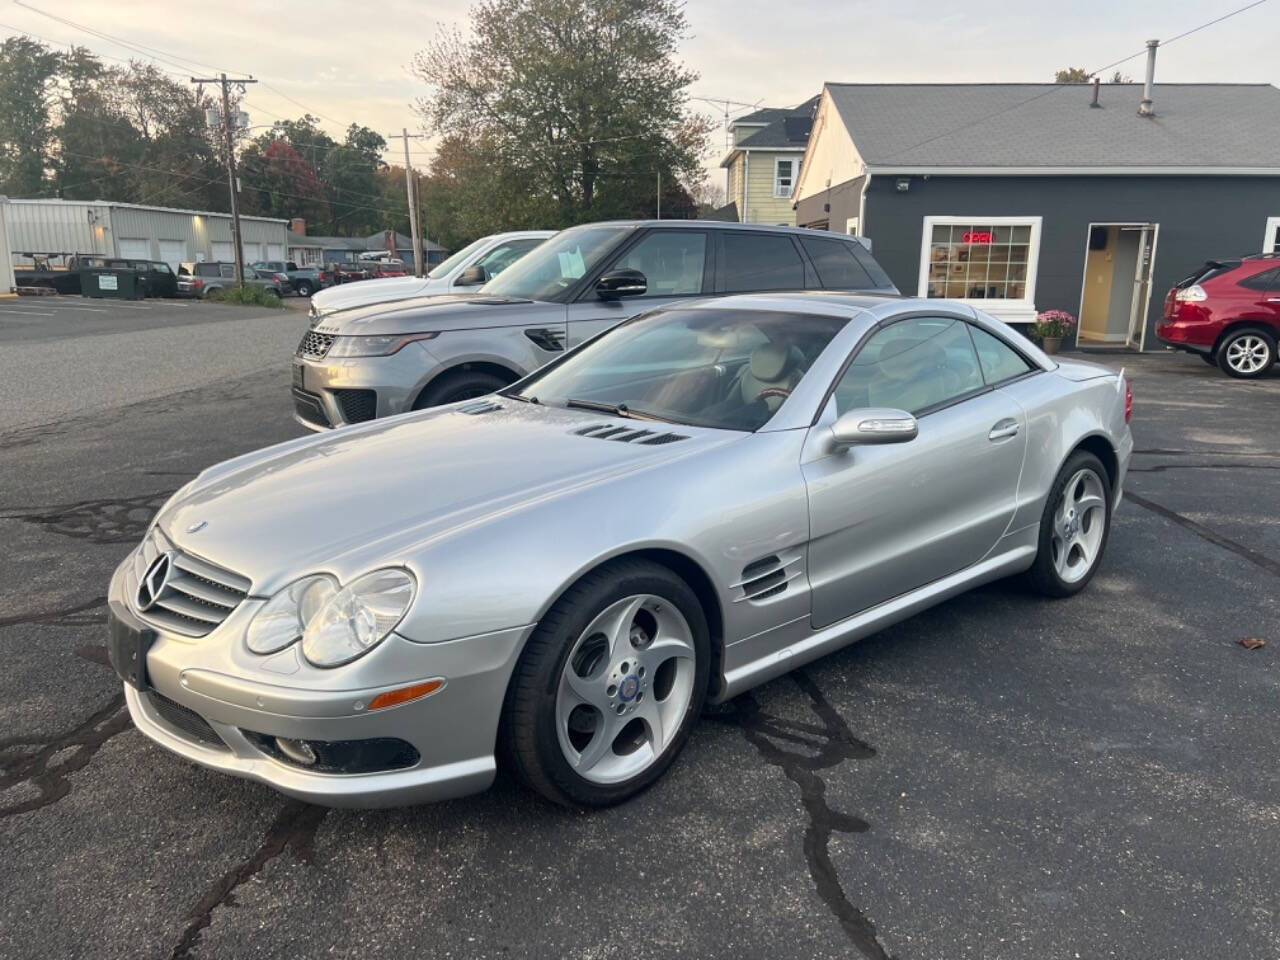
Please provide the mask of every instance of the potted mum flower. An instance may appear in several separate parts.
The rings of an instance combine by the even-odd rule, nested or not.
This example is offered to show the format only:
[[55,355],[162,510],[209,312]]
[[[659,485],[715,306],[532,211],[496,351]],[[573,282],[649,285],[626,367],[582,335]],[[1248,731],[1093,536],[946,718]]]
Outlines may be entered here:
[[1063,338],[1069,334],[1076,324],[1076,318],[1068,312],[1061,310],[1048,310],[1038,314],[1033,327],[1033,334],[1040,340],[1042,348],[1047,354],[1058,354]]

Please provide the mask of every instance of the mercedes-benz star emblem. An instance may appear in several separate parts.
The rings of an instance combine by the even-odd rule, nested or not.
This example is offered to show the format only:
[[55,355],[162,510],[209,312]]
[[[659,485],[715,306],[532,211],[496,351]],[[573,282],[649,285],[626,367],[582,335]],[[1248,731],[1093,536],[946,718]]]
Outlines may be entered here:
[[200,520],[191,524],[187,529],[187,533],[196,533],[204,529],[209,523],[205,520]]
[[165,553],[158,556],[145,573],[138,587],[137,597],[139,613],[147,611],[161,599],[167,587],[172,568],[172,559],[170,553]]

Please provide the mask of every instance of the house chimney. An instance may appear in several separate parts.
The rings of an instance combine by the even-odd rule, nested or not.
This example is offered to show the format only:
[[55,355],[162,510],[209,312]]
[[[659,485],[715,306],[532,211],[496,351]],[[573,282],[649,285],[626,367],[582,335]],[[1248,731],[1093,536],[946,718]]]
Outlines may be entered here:
[[1147,41],[1147,67],[1143,95],[1138,112],[1139,116],[1148,117],[1154,116],[1152,94],[1154,79],[1156,53],[1159,43],[1159,39],[1152,39]]
[[1100,83],[1100,79],[1096,74],[1093,80],[1093,84],[1092,99],[1090,105],[1092,108],[1096,108],[1100,107],[1099,101]]
[[292,218],[289,222],[289,230],[294,233],[302,236],[306,236],[306,224],[304,218]]

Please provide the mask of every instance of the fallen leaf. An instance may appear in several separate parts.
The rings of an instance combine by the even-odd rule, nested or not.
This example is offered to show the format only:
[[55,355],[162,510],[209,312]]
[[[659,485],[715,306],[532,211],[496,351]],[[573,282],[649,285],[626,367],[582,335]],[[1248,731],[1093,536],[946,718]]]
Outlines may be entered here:
[[1238,641],[1240,645],[1250,650],[1257,649],[1265,646],[1266,642],[1264,638],[1253,636],[1247,636]]

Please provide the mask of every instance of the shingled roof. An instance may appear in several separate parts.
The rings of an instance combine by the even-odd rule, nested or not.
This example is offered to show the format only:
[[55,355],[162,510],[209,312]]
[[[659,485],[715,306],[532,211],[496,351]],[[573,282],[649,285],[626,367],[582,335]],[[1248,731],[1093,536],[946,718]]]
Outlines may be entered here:
[[860,155],[870,168],[1073,168],[1218,168],[1239,171],[1280,172],[1280,89],[1268,84],[1155,84],[1153,95],[1155,117],[1145,119],[1137,114],[1142,84],[1102,84],[1098,108],[1091,108],[1091,84],[859,84],[829,83],[824,85]]

